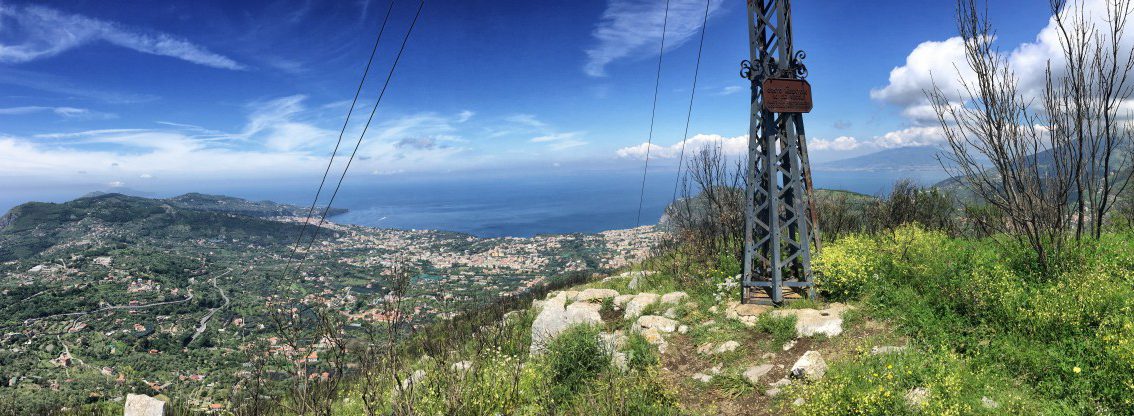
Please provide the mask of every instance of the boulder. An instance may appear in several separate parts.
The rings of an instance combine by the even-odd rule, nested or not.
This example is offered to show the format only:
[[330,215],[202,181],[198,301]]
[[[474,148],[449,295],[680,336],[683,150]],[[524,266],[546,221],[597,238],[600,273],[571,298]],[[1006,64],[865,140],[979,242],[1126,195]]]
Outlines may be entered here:
[[688,296],[687,293],[678,291],[679,292],[673,292],[662,295],[660,301],[667,304],[676,304],[689,297]]
[[882,355],[886,354],[897,353],[905,351],[908,348],[905,346],[875,346],[870,349],[870,354],[875,355]]
[[716,354],[720,354],[734,351],[741,346],[739,342],[733,340],[729,340],[720,344],[712,351]]
[[807,337],[821,334],[830,337],[839,336],[843,330],[842,326],[843,322],[842,315],[845,311],[852,309],[849,305],[834,303],[822,310],[810,309],[783,309],[772,311],[773,315],[779,317],[794,316],[796,320],[796,332],[798,337]]
[[653,315],[646,315],[638,318],[635,324],[635,328],[640,329],[655,329],[660,332],[670,333],[676,331],[679,323],[671,319],[665,317]]
[[627,341],[627,337],[619,331],[620,332],[610,333],[604,332],[599,334],[599,338],[600,346],[608,353],[613,354],[624,347]]
[[632,294],[628,294],[626,295],[618,295],[613,298],[613,303],[615,307],[620,308],[627,304],[631,300],[637,296]]
[[621,371],[628,371],[628,359],[626,354],[622,352],[614,352],[611,356],[611,363],[613,366]]
[[774,367],[772,364],[762,364],[748,367],[743,374],[743,377],[751,384],[755,385],[759,382],[761,378],[768,374]]
[[646,307],[654,303],[656,303],[659,297],[657,294],[649,293],[639,293],[632,299],[626,303],[625,312],[625,316],[632,319],[637,317],[642,314]]
[[596,300],[601,301],[607,299],[613,298],[620,295],[617,291],[611,289],[589,288],[578,293],[574,300],[578,302],[583,302]]
[[737,320],[748,326],[754,326],[759,316],[775,308],[768,305],[744,304],[735,301],[730,303],[725,312],[725,318]]
[[998,409],[1000,406],[1000,404],[994,400],[986,396],[981,398],[981,403],[984,408],[989,409]]
[[534,355],[542,353],[548,343],[571,326],[582,324],[600,324],[602,320],[599,311],[602,305],[585,302],[576,302],[565,306],[566,300],[566,294],[546,300],[542,309],[532,324],[532,343],[530,347],[530,353]]
[[126,398],[125,409],[124,416],[163,416],[165,402],[161,400],[144,395],[132,394],[128,394]]
[[652,328],[641,330],[640,334],[648,343],[657,347],[660,353],[664,354],[668,347],[668,343],[661,334],[660,332]]
[[818,351],[806,351],[796,362],[791,369],[791,377],[812,381],[820,379],[824,376],[828,366]]
[[923,407],[928,401],[930,394],[929,389],[922,387],[918,387],[908,391],[905,397],[906,402],[909,406],[917,408]]

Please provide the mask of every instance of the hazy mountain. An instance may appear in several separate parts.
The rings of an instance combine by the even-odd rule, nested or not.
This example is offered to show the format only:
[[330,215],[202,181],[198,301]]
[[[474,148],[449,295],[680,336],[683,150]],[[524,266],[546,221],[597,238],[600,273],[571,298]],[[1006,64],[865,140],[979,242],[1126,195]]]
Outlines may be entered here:
[[942,153],[943,149],[936,146],[911,146],[883,150],[865,155],[816,164],[814,168],[818,170],[869,171],[903,171],[926,170],[938,170],[942,169],[938,156],[947,162]]

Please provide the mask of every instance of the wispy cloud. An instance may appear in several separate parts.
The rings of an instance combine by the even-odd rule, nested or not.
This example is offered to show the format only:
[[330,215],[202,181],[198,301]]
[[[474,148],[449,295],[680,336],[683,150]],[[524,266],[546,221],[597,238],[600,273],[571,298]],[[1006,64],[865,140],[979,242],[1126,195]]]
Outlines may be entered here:
[[531,143],[545,143],[553,150],[564,150],[585,145],[588,143],[581,138],[585,132],[564,132],[548,134],[530,139]]
[[668,146],[655,144],[642,143],[638,145],[621,148],[616,151],[617,157],[632,159],[645,159],[648,152],[650,159],[675,159],[681,156],[683,145],[686,157],[707,148],[720,148],[723,154],[734,156],[744,154],[747,150],[748,135],[726,137],[715,134],[699,134]]
[[29,6],[23,7],[0,4],[0,27],[4,27],[4,38],[0,38],[0,63],[20,63],[50,57],[81,46],[100,41],[148,54],[171,57],[198,64],[216,68],[235,70],[245,69],[246,67],[227,57],[210,51],[185,39],[164,33],[143,31],[125,27],[115,23],[75,14],[69,14],[41,6]]
[[[654,0],[609,0],[606,8],[600,20],[592,32],[596,44],[586,50],[588,58],[583,70],[586,74],[595,77],[605,76],[605,69],[608,64],[621,59],[637,59],[657,53],[661,38],[666,3]],[[701,29],[705,4],[702,0],[671,0],[669,5],[668,22],[666,26],[666,49],[672,49],[682,45]],[[710,4],[710,14],[715,13],[723,2],[715,1]]]
[[57,107],[35,106],[22,106],[20,107],[14,107],[0,108],[0,115],[26,115],[40,113],[50,112],[67,119],[82,119],[86,120],[95,119],[108,119],[117,117],[113,114],[93,111],[88,109],[71,107]]

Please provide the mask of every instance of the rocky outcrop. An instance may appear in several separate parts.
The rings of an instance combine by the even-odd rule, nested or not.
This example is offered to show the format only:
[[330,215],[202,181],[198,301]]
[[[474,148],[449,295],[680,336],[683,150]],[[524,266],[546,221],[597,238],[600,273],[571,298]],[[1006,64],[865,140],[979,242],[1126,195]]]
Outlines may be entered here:
[[625,317],[628,319],[632,319],[641,315],[647,306],[657,302],[659,298],[658,294],[648,293],[639,293],[626,303],[625,312]]
[[828,367],[826,363],[819,352],[814,350],[805,352],[792,367],[790,373],[792,377],[805,380],[812,381],[820,379],[825,375]]
[[679,325],[677,321],[665,317],[652,315],[646,315],[638,318],[635,324],[635,328],[639,330],[648,329],[654,329],[660,332],[668,333],[676,331]]
[[574,300],[580,302],[594,301],[596,300],[601,301],[619,296],[617,291],[611,289],[589,288],[578,293]]
[[532,323],[532,341],[529,352],[534,355],[542,353],[550,341],[572,326],[582,324],[600,324],[602,320],[599,311],[602,305],[586,302],[576,302],[566,305],[567,299],[567,294],[561,294],[542,302],[540,312]]
[[165,402],[161,400],[144,395],[128,394],[126,398],[124,416],[163,416]]
[[671,292],[661,296],[660,301],[666,304],[676,304],[688,298],[687,292]]
[[832,303],[824,310],[808,309],[779,309],[771,312],[773,316],[781,317],[794,316],[796,320],[796,332],[798,337],[808,337],[822,334],[831,337],[840,335],[843,330],[843,322],[842,315],[846,310],[851,310],[850,306],[838,303]]
[[737,320],[748,326],[754,326],[759,316],[775,308],[770,305],[743,304],[734,301],[729,304],[725,311],[726,318]]

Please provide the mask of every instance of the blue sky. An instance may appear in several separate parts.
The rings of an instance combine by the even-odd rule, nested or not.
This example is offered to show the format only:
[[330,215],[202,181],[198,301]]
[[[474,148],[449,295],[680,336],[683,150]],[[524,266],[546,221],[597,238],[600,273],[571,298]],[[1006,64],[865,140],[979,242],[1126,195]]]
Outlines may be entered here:
[[[172,183],[252,182],[318,176],[333,146],[378,25],[390,4],[384,1],[188,1],[142,2],[73,0],[25,2],[0,0],[0,179],[11,189],[40,189],[62,186],[156,188]],[[607,168],[640,168],[647,134],[664,0],[600,0],[565,2],[493,0],[430,0],[352,168],[352,178],[511,171],[525,173]],[[931,75],[948,78],[961,57],[955,35],[953,0],[797,1],[793,4],[796,46],[807,51],[816,108],[806,119],[815,161],[832,160],[892,147],[940,143],[940,137],[927,116],[921,94]],[[689,143],[692,147],[719,142],[735,152],[742,148],[747,127],[747,84],[737,76],[739,61],[747,57],[744,1],[712,0]],[[704,1],[672,0],[653,150],[660,168],[671,167],[682,134]],[[1000,45],[1030,80],[1050,54],[1051,39],[1043,37],[1050,13],[1044,1],[994,1],[990,9]],[[359,111],[367,114],[418,3],[397,0]],[[365,120],[356,115],[345,139],[352,144]]]

